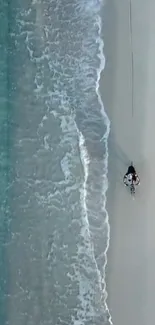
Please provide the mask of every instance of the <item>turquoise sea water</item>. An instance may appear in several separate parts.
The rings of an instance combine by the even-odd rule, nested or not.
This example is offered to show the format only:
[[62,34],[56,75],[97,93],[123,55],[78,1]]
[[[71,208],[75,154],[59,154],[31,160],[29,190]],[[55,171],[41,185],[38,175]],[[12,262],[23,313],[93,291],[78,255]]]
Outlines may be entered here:
[[9,138],[9,115],[8,92],[8,30],[8,18],[7,7],[3,0],[0,3],[0,318],[1,324],[5,324],[6,316],[6,312],[5,295],[7,291],[8,279],[8,275],[7,258],[5,244],[8,239],[8,225],[9,213],[8,196],[9,174],[9,145],[10,147]]
[[105,195],[107,187],[107,140],[109,129],[109,123],[98,91],[100,73],[104,66],[104,59],[102,48],[100,11],[102,2],[93,0],[89,1],[76,0],[56,1],[31,1],[18,0],[10,2],[0,2],[0,104],[0,177],[1,181],[0,194],[1,211],[0,220],[0,233],[1,237],[0,256],[0,325],[58,325],[62,324],[89,325],[108,324],[109,313],[105,301],[104,267],[106,262],[106,252],[109,236],[108,217],[105,208]]

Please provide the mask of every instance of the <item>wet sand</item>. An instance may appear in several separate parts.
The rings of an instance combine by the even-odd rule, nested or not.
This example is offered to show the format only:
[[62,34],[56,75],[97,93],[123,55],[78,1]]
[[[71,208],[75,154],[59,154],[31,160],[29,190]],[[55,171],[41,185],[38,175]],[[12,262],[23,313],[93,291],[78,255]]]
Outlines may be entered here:
[[[106,270],[106,276],[108,296],[107,301],[114,325],[145,325],[154,323],[155,315],[154,303],[155,299],[155,193],[154,185],[155,181],[154,167],[155,163],[155,149],[154,145],[155,133],[155,92],[154,88],[155,82],[155,22],[154,18],[155,10],[155,2],[151,0],[139,0],[131,2],[131,27],[130,24],[130,2],[126,0],[108,0],[103,11],[103,24],[104,52],[106,59],[106,64],[101,82],[101,89],[105,108],[111,121],[111,131],[109,139],[109,185],[107,206],[111,231],[110,245],[108,253],[108,262]],[[137,188],[134,201],[127,189],[123,186],[122,178],[132,160],[141,179],[141,185]],[[134,76],[133,99],[133,111],[132,108],[132,49],[133,54]],[[131,29],[132,27],[132,48],[131,50]]]

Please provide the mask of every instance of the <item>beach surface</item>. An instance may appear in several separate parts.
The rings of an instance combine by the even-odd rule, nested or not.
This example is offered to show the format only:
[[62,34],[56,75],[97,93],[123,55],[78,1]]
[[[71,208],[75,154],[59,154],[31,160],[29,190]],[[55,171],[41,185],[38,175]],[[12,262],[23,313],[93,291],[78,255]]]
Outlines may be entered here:
[[[155,163],[155,148],[154,144],[155,138],[155,38],[154,34],[155,28],[155,0],[138,0],[134,1],[122,0],[108,0],[104,7],[103,20],[104,51],[106,63],[101,82],[101,88],[105,109],[111,121],[111,130],[109,140],[109,187],[107,195],[107,208],[109,216],[110,230],[110,244],[108,252],[108,261],[106,271],[106,277],[108,297],[107,301],[114,325],[143,325],[154,324],[155,316],[155,310],[154,306],[155,298],[155,177],[154,169]],[[123,186],[122,178],[132,160],[141,180],[141,184],[136,190],[135,199],[132,198],[127,188]],[[132,78],[132,50],[133,52],[133,81]],[[132,105],[132,84],[133,86],[133,108]]]

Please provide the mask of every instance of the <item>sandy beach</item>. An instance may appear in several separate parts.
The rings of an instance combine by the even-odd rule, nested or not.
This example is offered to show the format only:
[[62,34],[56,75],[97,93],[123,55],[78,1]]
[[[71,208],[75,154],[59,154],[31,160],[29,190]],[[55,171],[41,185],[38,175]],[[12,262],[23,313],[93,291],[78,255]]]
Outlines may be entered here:
[[[154,171],[155,159],[155,149],[154,145],[155,133],[155,38],[154,34],[155,28],[155,2],[151,0],[141,0],[131,1],[131,27],[130,23],[130,0],[108,0],[103,11],[103,26],[104,52],[106,59],[106,63],[101,84],[104,106],[111,122],[111,131],[109,139],[109,184],[107,206],[110,225],[110,244],[108,252],[108,262],[106,270],[106,277],[108,296],[107,301],[114,325],[143,325],[154,324],[155,320],[155,230],[155,175]],[[141,183],[136,192],[134,201],[127,189],[123,186],[122,178],[132,160],[141,179]],[[134,83],[133,90],[133,112],[132,108],[132,50],[133,50]],[[131,47],[131,28],[132,30],[132,49]]]

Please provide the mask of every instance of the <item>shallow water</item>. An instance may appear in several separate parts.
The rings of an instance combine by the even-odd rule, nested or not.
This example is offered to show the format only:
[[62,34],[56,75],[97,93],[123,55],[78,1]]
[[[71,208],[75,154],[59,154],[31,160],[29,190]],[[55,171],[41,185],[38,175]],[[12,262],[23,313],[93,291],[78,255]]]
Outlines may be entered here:
[[28,324],[33,325],[85,324],[94,325],[107,324],[108,312],[105,304],[104,277],[105,254],[107,247],[109,232],[107,214],[105,208],[105,194],[107,187],[107,140],[109,129],[109,121],[105,113],[98,91],[100,73],[104,65],[104,57],[102,51],[102,42],[100,38],[100,21],[99,17],[101,5],[99,1],[62,1],[29,1],[19,0],[2,8],[6,31],[2,50],[8,49],[7,61],[5,55],[1,66],[5,66],[3,77],[6,85],[2,91],[5,103],[0,123],[4,139],[1,146],[4,153],[1,161],[7,171],[2,173],[2,181],[4,188],[1,197],[5,207],[2,222],[2,244],[1,293],[1,317],[3,324],[14,325]]

